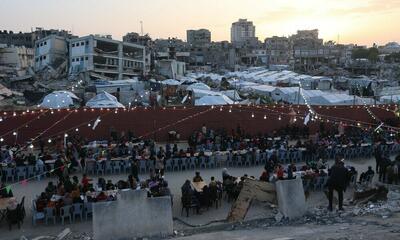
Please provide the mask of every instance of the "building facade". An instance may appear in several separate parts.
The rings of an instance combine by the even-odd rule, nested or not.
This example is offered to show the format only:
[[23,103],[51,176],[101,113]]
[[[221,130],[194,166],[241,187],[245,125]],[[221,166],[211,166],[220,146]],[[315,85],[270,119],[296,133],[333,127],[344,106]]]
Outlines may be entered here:
[[48,66],[55,68],[61,64],[68,60],[68,46],[67,39],[63,37],[55,35],[52,35],[41,39],[35,42],[35,51],[34,49],[35,57],[35,62],[34,67],[35,71],[39,71],[45,67]]
[[35,28],[37,29],[30,31],[32,32],[24,32],[26,33],[20,32],[15,33],[12,31],[8,31],[6,30],[0,31],[0,44],[6,44],[10,46],[24,46],[28,48],[34,48],[35,44],[35,41],[48,36],[53,35],[61,36],[67,38],[72,38],[76,37],[72,35],[69,31],[52,29],[48,30],[41,28]]
[[284,64],[284,65],[289,64],[289,62],[291,58],[291,45],[289,40],[287,37],[283,37],[273,36],[273,37],[265,39],[265,46],[267,53],[268,59],[268,63],[273,65],[277,65]]
[[231,43],[235,45],[243,45],[257,41],[259,40],[255,37],[256,31],[256,29],[252,21],[247,21],[247,19],[240,19],[236,22],[232,23],[231,30]]
[[7,67],[17,70],[23,70],[33,66],[33,60],[34,58],[33,49],[24,47],[24,46],[20,47],[14,46],[8,46],[5,44],[0,46],[0,66]]
[[211,33],[209,30],[205,29],[200,29],[198,30],[187,30],[187,43],[191,45],[192,46],[206,46],[210,44],[211,42]]
[[83,73],[87,74],[89,78],[101,79],[122,79],[131,78],[135,76],[145,75],[146,71],[145,62],[146,51],[144,46],[118,41],[108,38],[98,36],[90,35],[89,36],[73,39],[69,43],[69,69],[70,74],[78,74]]

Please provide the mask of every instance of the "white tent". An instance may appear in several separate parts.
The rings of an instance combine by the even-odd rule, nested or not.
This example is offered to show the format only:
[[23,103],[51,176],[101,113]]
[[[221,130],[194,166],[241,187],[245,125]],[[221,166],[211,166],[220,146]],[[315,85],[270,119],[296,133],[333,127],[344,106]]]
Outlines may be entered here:
[[45,97],[40,105],[41,107],[54,109],[67,108],[71,106],[69,105],[73,105],[73,99],[79,100],[79,99],[74,93],[67,91],[54,91],[54,92],[47,95]]
[[181,82],[178,81],[174,79],[168,79],[160,82],[162,83],[160,84],[173,86],[177,86],[181,85]]
[[197,83],[195,83],[190,85],[185,89],[188,91],[192,91],[194,89],[209,90],[211,90],[211,88],[207,85],[203,83],[199,82]]
[[86,106],[92,108],[125,108],[124,105],[118,102],[116,97],[106,92],[105,92],[97,94],[94,98],[93,98],[86,103]]
[[225,95],[231,99],[235,101],[240,101],[241,99],[238,92],[235,90],[228,90],[224,91],[221,91],[221,93]]
[[195,101],[195,105],[197,106],[208,105],[230,105],[234,103],[233,101],[226,96],[224,95],[220,95],[222,96],[205,96]]

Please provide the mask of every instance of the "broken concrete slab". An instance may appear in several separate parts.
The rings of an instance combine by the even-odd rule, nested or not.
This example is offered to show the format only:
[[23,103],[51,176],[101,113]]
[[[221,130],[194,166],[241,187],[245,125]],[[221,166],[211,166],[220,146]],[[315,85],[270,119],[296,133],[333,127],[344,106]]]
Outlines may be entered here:
[[113,240],[128,239],[146,237],[165,237],[173,234],[173,223],[171,203],[170,197],[151,198],[147,198],[147,191],[143,190],[139,190],[135,191],[129,191],[121,192],[120,198],[116,201],[112,202],[96,203],[93,207],[93,222],[94,240]]
[[268,202],[274,204],[276,203],[276,197],[275,186],[271,183],[259,181],[248,179],[247,178],[243,185],[243,187],[236,201],[232,205],[231,210],[228,215],[228,221],[231,222],[241,221],[244,220],[252,201],[257,200],[263,202]]
[[306,213],[307,209],[302,181],[300,178],[289,180],[285,180],[277,181],[275,184],[277,196],[279,210],[283,215],[283,216],[288,218],[293,219],[301,217]]

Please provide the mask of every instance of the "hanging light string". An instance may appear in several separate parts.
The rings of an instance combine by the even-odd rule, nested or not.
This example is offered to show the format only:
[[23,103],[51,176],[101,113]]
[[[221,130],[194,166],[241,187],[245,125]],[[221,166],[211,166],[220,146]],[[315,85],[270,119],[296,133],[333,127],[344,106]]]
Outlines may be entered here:
[[[369,127],[376,127],[380,125],[375,123],[371,123],[355,120],[350,119],[335,117],[329,116],[321,114],[317,114],[319,115],[314,119],[317,120],[331,122],[337,124],[344,123],[347,125],[353,126],[355,127],[362,128],[363,125],[367,125]],[[288,116],[297,118],[304,119],[304,115],[298,113],[294,116],[289,113],[266,108],[269,111],[274,112],[271,114],[275,115],[284,116]],[[391,126],[386,126],[383,128],[386,128],[391,131],[400,132],[400,128],[395,127]],[[241,110],[246,112],[251,113],[251,117],[254,118],[254,113],[263,113],[265,112],[254,111],[254,109],[250,109],[252,110]],[[268,115],[264,115],[264,119],[267,119],[265,118]],[[231,113],[232,111],[232,107],[230,111]]]
[[373,119],[381,124],[382,123],[384,124],[371,110],[368,106],[368,105],[364,98],[363,99],[363,95],[362,90],[360,85],[356,82],[356,85],[360,95],[361,99],[363,103],[364,107],[371,117]]
[[[212,106],[211,107],[206,109],[206,110],[200,112],[189,116],[179,120],[171,124],[168,124],[155,130],[149,132],[141,135],[139,138],[143,138],[148,136],[151,135],[155,134],[161,131],[177,125],[182,123],[193,118],[204,114],[214,110],[217,109],[216,107]],[[222,109],[222,107],[219,108]]]
[[25,127],[29,124],[41,118],[39,117],[44,115],[49,111],[44,111],[46,112],[41,112],[41,114],[39,116],[29,120],[29,121],[26,122],[16,128],[13,129],[1,135],[0,137],[2,137],[6,136],[11,133],[18,132],[18,130]]
[[[88,121],[81,123],[70,128],[66,130],[60,131],[50,136],[49,137],[49,138],[53,138],[69,132],[73,131],[77,129],[79,129],[79,127],[85,126],[90,123],[97,120],[99,117],[99,116],[94,117],[96,118],[91,119]],[[102,118],[110,114],[111,114],[111,112],[107,112],[100,116],[101,119]]]

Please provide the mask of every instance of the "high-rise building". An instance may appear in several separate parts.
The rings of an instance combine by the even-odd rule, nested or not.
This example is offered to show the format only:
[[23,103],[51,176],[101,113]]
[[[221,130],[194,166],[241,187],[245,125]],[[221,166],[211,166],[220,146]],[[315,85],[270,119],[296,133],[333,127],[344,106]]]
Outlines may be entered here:
[[193,46],[203,46],[211,43],[211,33],[209,30],[205,29],[201,29],[197,30],[187,30],[187,43]]
[[239,19],[239,21],[232,23],[231,32],[231,43],[235,45],[243,45],[249,42],[257,41],[257,39],[255,36],[255,26],[254,26],[252,21],[247,21],[247,19]]

